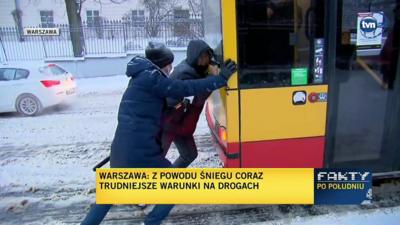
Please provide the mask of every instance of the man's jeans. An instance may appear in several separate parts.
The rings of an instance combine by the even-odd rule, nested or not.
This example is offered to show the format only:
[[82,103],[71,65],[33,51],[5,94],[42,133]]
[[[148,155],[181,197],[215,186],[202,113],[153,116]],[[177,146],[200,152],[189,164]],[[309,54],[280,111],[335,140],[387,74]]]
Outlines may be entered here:
[[[111,207],[113,205],[107,204],[95,204],[90,210],[81,225],[96,225],[100,224],[103,219]],[[145,221],[144,220],[145,225],[157,225],[161,224],[162,220],[167,217],[174,205],[156,205],[150,213],[146,216]]]
[[[172,165],[171,168],[185,168],[189,166],[197,157],[198,153],[196,145],[193,136],[179,136],[174,133],[170,132],[164,132],[162,136],[162,146],[165,156],[173,141],[176,146],[180,155]],[[96,225],[100,224],[103,219],[108,212],[112,205],[108,204],[103,205],[95,204],[90,210],[83,222],[82,221],[81,225]],[[166,218],[174,205],[156,205],[150,213],[146,217],[144,223],[147,225],[157,225],[161,224],[162,220]]]
[[194,139],[193,135],[187,136],[181,136],[176,134],[172,132],[168,132],[164,131],[162,135],[162,147],[164,151],[164,155],[166,155],[173,141],[176,146],[180,155],[179,156],[172,164],[171,168],[185,168],[189,166],[197,157],[198,156],[198,152]]

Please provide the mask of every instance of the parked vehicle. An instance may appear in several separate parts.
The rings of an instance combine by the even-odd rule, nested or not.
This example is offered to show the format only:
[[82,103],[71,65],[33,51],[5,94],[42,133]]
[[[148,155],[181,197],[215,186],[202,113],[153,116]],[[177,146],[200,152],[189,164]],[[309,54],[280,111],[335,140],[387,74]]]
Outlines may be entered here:
[[0,66],[0,112],[18,112],[26,116],[34,116],[40,114],[43,109],[63,103],[70,102],[76,95],[76,87],[77,87],[74,76],[58,65],[57,64],[27,63],[25,64],[5,64]]

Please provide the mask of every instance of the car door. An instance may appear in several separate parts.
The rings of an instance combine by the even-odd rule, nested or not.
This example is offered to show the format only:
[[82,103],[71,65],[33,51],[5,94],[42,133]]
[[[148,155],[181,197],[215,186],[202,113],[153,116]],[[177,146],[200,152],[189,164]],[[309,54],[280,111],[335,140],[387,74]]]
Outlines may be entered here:
[[0,112],[5,112],[14,111],[15,109],[14,102],[15,91],[13,87],[15,80],[14,81],[16,70],[17,69],[11,68],[0,68]]

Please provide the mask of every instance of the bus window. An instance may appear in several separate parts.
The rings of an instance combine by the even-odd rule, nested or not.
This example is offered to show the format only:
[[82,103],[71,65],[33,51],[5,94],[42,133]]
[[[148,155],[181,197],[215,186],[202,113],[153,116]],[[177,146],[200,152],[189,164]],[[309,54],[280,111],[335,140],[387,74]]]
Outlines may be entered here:
[[315,73],[314,62],[314,48],[316,39],[323,37],[323,26],[324,10],[323,5],[314,0],[306,0],[302,1],[294,0],[267,0],[263,1],[247,0],[238,0],[237,4],[238,18],[237,16],[238,33],[239,75],[240,88],[268,87],[281,87],[293,85],[292,78],[293,70],[300,69],[306,73],[306,84],[317,83],[312,75]]
[[221,15],[221,8],[220,1],[210,0],[204,0],[204,23],[205,41],[214,49],[215,59],[219,62],[223,62],[222,36]]

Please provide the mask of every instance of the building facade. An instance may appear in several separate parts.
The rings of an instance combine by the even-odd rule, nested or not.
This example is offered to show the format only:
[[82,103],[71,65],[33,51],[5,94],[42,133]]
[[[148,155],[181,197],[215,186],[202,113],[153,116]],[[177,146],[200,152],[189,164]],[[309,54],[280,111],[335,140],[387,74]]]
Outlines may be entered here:
[[[68,17],[66,7],[65,0],[16,0],[12,1],[0,1],[0,26],[4,27],[17,26],[16,12],[20,12],[20,18],[22,27],[30,27],[35,26],[50,27],[56,24],[68,24]],[[150,16],[150,7],[145,5],[146,0],[86,0],[82,2],[80,14],[83,21],[89,24],[104,20],[108,21],[119,20],[134,20],[141,21]],[[169,0],[165,1],[160,1],[163,9],[162,15],[168,14],[171,15],[188,17],[191,14],[199,14],[200,10],[199,8],[201,0]]]

